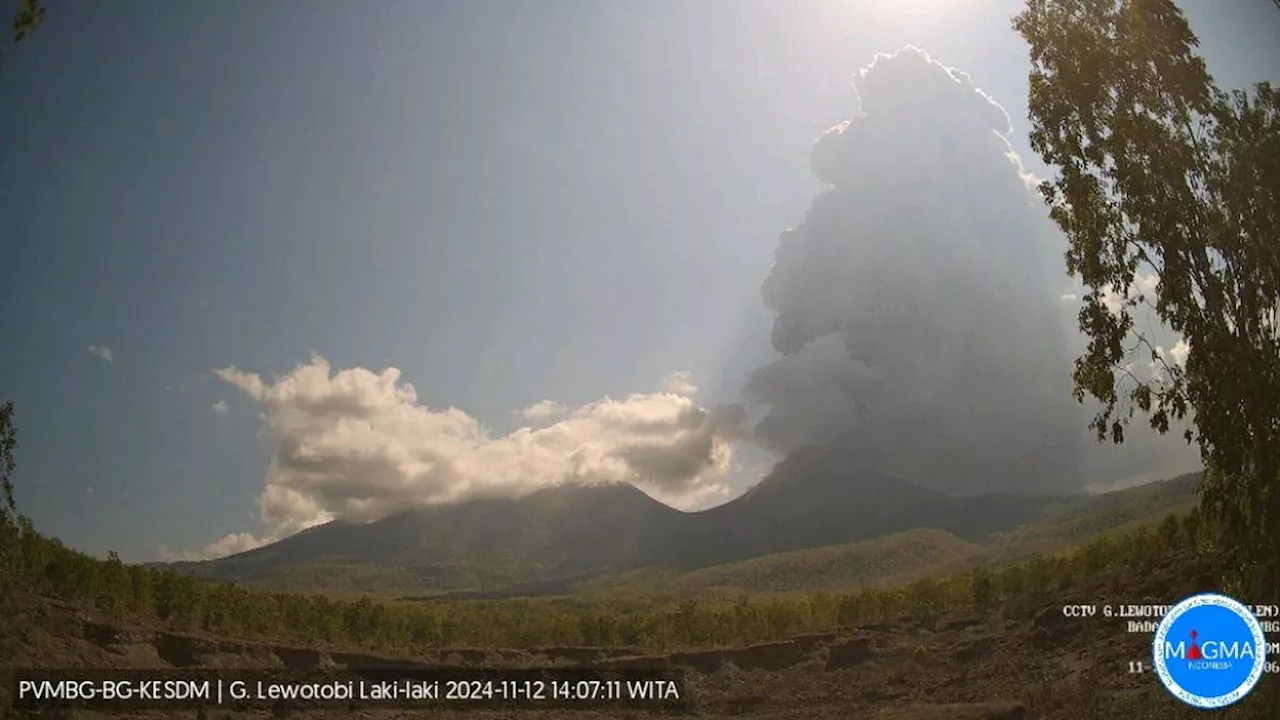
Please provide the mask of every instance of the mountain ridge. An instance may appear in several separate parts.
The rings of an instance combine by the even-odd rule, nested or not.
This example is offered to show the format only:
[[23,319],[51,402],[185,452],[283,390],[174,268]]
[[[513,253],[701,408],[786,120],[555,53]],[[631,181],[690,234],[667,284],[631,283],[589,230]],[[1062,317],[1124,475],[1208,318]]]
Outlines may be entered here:
[[326,571],[345,575],[351,591],[375,583],[374,575],[397,574],[411,589],[480,595],[502,588],[543,595],[592,577],[660,565],[684,572],[785,552],[858,542],[915,529],[937,529],[974,543],[1087,500],[1087,496],[1028,496],[1002,495],[951,497],[880,473],[867,462],[845,451],[814,447],[794,451],[748,492],[720,506],[690,513],[671,508],[631,485],[584,486],[573,485],[544,489],[518,499],[486,499],[402,512],[364,525],[336,520],[253,550],[215,560],[172,564],[167,567],[211,580],[265,584],[323,582]]

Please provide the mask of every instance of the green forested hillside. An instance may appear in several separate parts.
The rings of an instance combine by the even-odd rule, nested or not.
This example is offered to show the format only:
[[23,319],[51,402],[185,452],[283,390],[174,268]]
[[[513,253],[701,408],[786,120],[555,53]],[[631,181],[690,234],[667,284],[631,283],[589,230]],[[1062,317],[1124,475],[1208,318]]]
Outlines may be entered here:
[[123,564],[117,559],[97,560],[30,532],[21,533],[10,550],[9,576],[24,593],[86,600],[109,612],[150,618],[174,628],[305,642],[343,642],[369,647],[406,648],[455,644],[522,647],[540,644],[600,644],[659,648],[698,644],[764,641],[802,632],[834,628],[851,621],[908,612],[927,615],[958,607],[982,612],[1001,602],[1049,598],[1068,585],[1111,576],[1118,590],[1131,572],[1175,553],[1193,552],[1200,534],[1198,512],[1179,517],[1170,515],[1155,529],[1144,527],[1120,536],[1103,535],[1067,555],[1036,558],[1029,562],[995,569],[980,568],[944,579],[926,578],[901,587],[867,589],[846,593],[817,593],[787,598],[742,596],[732,602],[659,604],[627,611],[584,598],[481,601],[430,601],[388,604],[365,597],[360,599],[268,591],[231,584],[211,583],[170,570],[161,571]]

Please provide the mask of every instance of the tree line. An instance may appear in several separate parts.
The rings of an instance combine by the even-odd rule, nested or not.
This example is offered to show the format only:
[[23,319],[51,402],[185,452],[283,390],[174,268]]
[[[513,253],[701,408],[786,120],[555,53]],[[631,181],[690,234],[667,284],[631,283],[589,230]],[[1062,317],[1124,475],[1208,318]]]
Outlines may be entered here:
[[1024,613],[1033,607],[1061,602],[1061,593],[1074,587],[1094,591],[1100,581],[1121,595],[1133,578],[1174,557],[1184,564],[1180,572],[1214,573],[1213,543],[1199,511],[1169,516],[1158,526],[1098,537],[1074,551],[1001,568],[979,568],[945,579],[923,579],[901,587],[775,597],[757,595],[719,602],[688,601],[620,612],[606,606],[550,599],[397,602],[278,591],[205,581],[176,571],[125,564],[113,553],[103,561],[39,534],[25,521],[7,518],[0,542],[9,597],[46,595],[89,603],[117,617],[152,621],[173,631],[196,631],[282,643],[341,646],[397,654],[413,654],[451,647],[526,648],[549,645],[629,646],[639,651],[754,643],[890,620],[927,621],[947,613]]

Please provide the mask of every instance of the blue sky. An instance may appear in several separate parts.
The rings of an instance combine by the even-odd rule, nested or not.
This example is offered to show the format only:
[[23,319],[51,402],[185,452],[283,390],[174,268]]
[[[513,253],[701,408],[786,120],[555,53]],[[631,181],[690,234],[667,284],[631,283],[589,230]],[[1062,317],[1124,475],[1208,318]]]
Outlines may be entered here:
[[[568,406],[655,390],[672,371],[690,371],[700,404],[734,399],[744,374],[768,358],[768,317],[758,296],[780,232],[801,220],[818,187],[807,162],[812,140],[852,111],[850,78],[877,53],[913,43],[968,73],[1014,117],[1016,148],[1025,155],[1026,52],[1008,24],[1017,2],[880,3],[848,1],[615,0],[153,3],[57,2],[40,31],[6,53],[0,75],[0,202],[4,206],[0,268],[0,396],[16,400],[21,437],[16,498],[39,527],[87,551],[151,560],[161,547],[196,548],[227,533],[259,530],[258,499],[271,456],[251,396],[210,372],[233,365],[270,380],[320,352],[335,368],[397,368],[430,408],[458,407],[500,435],[520,425],[511,412],[548,398]],[[1280,75],[1275,47],[1280,15],[1269,0],[1188,0],[1186,7],[1218,80],[1233,85]],[[759,475],[750,453],[729,482],[738,489]],[[89,347],[111,348],[110,362]]]

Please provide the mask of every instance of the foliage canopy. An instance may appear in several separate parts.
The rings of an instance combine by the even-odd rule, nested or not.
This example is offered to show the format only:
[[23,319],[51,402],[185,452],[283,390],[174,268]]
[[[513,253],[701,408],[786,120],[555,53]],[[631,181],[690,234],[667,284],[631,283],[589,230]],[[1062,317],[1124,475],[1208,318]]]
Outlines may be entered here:
[[[1225,92],[1216,86],[1196,50],[1199,41],[1172,0],[1030,0],[1013,25],[1032,47],[1029,102],[1032,147],[1058,173],[1040,186],[1052,218],[1068,237],[1067,269],[1088,288],[1077,320],[1089,344],[1073,371],[1077,400],[1091,395],[1103,404],[1092,424],[1100,439],[1120,442],[1136,409],[1149,413],[1150,426],[1162,433],[1183,417],[1195,421],[1186,439],[1197,442],[1208,471],[1202,497],[1206,511],[1222,528],[1236,591],[1280,593],[1280,324],[1280,95],[1265,81],[1248,90]],[[1190,346],[1184,364],[1158,347],[1136,320],[1139,312],[1152,312]],[[1157,275],[1154,292],[1142,292],[1135,281],[1145,272]]]
[[39,27],[44,20],[45,8],[41,5],[40,0],[22,0],[21,8],[16,14],[12,23],[12,39],[14,43],[21,42],[33,30]]

